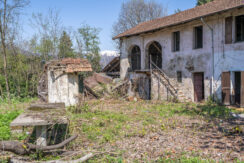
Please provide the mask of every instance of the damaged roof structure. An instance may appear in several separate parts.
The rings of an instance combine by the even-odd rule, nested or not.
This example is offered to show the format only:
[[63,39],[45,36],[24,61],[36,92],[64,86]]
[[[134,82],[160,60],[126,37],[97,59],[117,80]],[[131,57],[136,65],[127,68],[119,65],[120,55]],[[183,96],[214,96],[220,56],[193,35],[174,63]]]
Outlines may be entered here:
[[102,73],[104,73],[109,76],[114,78],[118,78],[120,76],[119,71],[120,73],[120,57],[116,57],[112,60],[103,68]]
[[61,60],[53,60],[49,62],[45,65],[45,69],[47,69],[51,70],[51,69],[55,70],[59,70],[63,71],[67,73],[84,72],[90,72],[92,71],[92,67],[88,60],[87,59],[75,58],[77,59],[71,58],[65,58]]

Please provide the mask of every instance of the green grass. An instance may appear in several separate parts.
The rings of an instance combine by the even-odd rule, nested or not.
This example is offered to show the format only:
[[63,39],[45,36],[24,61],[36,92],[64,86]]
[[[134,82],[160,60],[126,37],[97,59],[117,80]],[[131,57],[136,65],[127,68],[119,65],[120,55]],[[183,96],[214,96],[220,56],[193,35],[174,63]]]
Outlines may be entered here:
[[[199,116],[205,118],[230,118],[230,111],[228,108],[214,104],[210,104],[198,105],[190,103],[187,104],[175,103],[146,104],[145,102],[139,102],[137,103],[130,103],[127,107],[117,108],[110,110],[104,110],[100,106],[96,104],[96,109],[90,110],[92,104],[85,103],[84,106],[80,106],[80,108],[70,108],[68,114],[71,120],[71,129],[76,130],[78,127],[84,137],[85,136],[88,140],[97,142],[102,143],[108,142],[112,142],[120,138],[138,135],[142,136],[153,130],[151,126],[154,125],[159,127],[157,129],[165,130],[166,129],[173,128],[177,125],[177,121],[171,120],[174,115],[195,117]],[[160,122],[163,118],[165,122]],[[133,126],[136,122],[137,126]]]
[[[69,108],[68,115],[71,121],[70,128],[71,133],[79,133],[81,139],[76,141],[74,144],[81,147],[84,142],[88,143],[90,148],[96,148],[96,147],[107,143],[112,144],[116,141],[119,140],[137,136],[143,137],[150,133],[154,133],[160,131],[167,132],[178,127],[185,127],[176,117],[185,117],[210,120],[215,118],[222,119],[226,119],[230,118],[230,109],[213,103],[198,104],[188,103],[184,104],[180,103],[154,103],[142,101],[136,102],[126,102],[119,105],[122,101],[116,101],[114,107],[111,101],[99,101],[101,102],[95,101],[86,103],[78,108]],[[195,162],[204,163],[213,162],[210,160],[206,160],[196,157],[189,158],[187,157],[181,157],[177,159],[162,159],[157,162],[185,162],[193,163]],[[123,162],[119,155],[118,157],[105,156],[94,160],[94,162]]]

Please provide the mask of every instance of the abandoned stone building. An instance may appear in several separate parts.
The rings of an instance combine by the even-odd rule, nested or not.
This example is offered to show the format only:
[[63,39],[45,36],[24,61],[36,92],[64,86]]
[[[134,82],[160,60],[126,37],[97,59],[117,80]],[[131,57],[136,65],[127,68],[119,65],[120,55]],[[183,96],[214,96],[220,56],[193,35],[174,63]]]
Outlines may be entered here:
[[83,92],[83,81],[82,76],[79,75],[79,72],[90,72],[92,71],[92,67],[88,60],[84,59],[80,59],[64,58],[66,59],[59,60],[55,60],[51,61],[45,65],[43,74],[39,83],[38,88],[38,94],[41,99],[46,102],[51,103],[65,103],[65,106],[70,106],[77,105],[79,101],[79,94]]
[[161,18],[142,23],[113,38],[120,39],[120,77],[123,79],[127,78],[132,81],[136,81],[139,86],[137,90],[139,94],[147,99],[164,100],[168,100],[175,98],[181,101],[192,101],[199,102],[205,100],[212,95],[217,99],[228,105],[233,104],[244,106],[244,0],[214,0],[214,1],[194,8]]

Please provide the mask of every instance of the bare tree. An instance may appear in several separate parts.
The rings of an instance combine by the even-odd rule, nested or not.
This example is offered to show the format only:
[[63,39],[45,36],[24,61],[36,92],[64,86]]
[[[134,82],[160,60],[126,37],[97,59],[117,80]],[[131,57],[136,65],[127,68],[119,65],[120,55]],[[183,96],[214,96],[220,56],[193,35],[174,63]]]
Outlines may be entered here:
[[139,24],[140,23],[150,20],[160,17],[166,16],[167,14],[167,7],[166,7],[161,4],[157,3],[153,0],[147,0],[149,1],[143,0],[131,0],[122,4],[121,9],[118,20],[114,25],[113,27],[113,31],[112,35],[115,36]]
[[49,48],[47,49],[41,49],[45,52],[43,53],[52,53],[49,55],[56,56],[57,56],[58,52],[59,39],[63,30],[62,23],[59,13],[56,9],[49,9],[48,13],[45,15],[44,15],[41,13],[34,13],[32,14],[32,18],[30,21],[32,26],[38,30],[39,36],[44,44],[42,47],[43,48]]
[[13,33],[14,29],[15,28],[18,21],[19,16],[21,11],[29,2],[28,0],[0,0],[0,32],[1,38],[0,36],[1,42],[1,53],[2,51],[4,65],[3,66],[5,79],[6,85],[6,89],[8,100],[10,100],[10,91],[8,79],[8,74],[7,69],[8,65],[7,60],[7,48],[9,43],[12,38],[13,35],[10,34]]

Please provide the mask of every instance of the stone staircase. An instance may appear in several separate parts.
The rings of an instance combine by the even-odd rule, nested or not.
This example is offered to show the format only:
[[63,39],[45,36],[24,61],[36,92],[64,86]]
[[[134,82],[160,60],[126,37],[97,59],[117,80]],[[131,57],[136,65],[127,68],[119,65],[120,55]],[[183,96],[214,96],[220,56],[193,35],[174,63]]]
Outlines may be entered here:
[[182,102],[189,102],[192,100],[188,98],[187,98],[183,92],[180,88],[178,82],[174,79],[168,77],[164,71],[163,73],[163,70],[158,67],[152,62],[151,63],[151,67],[153,67],[153,69],[151,69],[151,74],[157,77],[160,82],[161,83],[165,86],[170,93],[172,97],[176,100],[178,100]]
[[172,80],[171,82],[167,75],[160,70],[156,69],[154,69],[153,71],[152,69],[152,74],[156,76],[157,76],[157,77],[161,83],[165,86],[172,96],[176,99],[178,99],[178,89],[176,89],[175,84],[173,84]]

